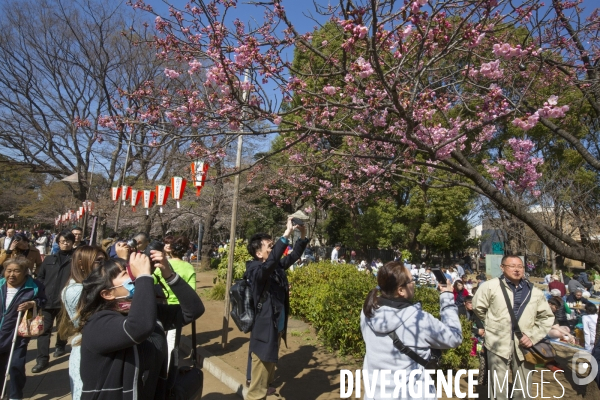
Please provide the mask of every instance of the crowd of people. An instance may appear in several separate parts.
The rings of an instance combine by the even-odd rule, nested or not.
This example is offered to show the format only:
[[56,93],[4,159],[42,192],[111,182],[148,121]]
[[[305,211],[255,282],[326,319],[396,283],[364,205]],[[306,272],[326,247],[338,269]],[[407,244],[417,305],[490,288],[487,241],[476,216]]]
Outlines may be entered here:
[[[26,381],[25,360],[30,338],[22,337],[12,344],[19,314],[38,307],[44,320],[43,330],[37,338],[37,359],[31,373],[41,373],[49,367],[50,338],[55,325],[57,338],[53,358],[66,355],[70,343],[69,372],[72,399],[110,399],[115,398],[164,399],[168,397],[169,367],[178,329],[200,317],[205,308],[196,291],[195,269],[189,262],[190,241],[186,237],[168,235],[160,242],[141,232],[126,240],[111,238],[96,246],[87,244],[79,227],[47,237],[43,247],[28,233],[10,230],[0,240],[0,257],[3,277],[0,281],[0,302],[4,311],[0,327],[0,372],[10,371],[9,399],[21,399]],[[361,315],[360,325],[366,348],[363,369],[367,375],[376,370],[421,369],[435,367],[441,350],[459,346],[464,341],[459,315],[472,322],[473,355],[479,357],[481,367],[494,371],[501,377],[510,371],[525,375],[534,368],[528,357],[534,347],[546,337],[584,346],[589,351],[594,351],[598,309],[589,299],[591,290],[582,274],[566,282],[555,274],[546,279],[549,290],[545,293],[528,280],[521,257],[506,255],[501,262],[502,276],[491,279],[472,270],[470,263],[457,263],[447,266],[416,265],[400,259],[385,263],[375,259],[372,265],[356,265],[376,276],[378,286],[367,295]],[[304,226],[294,224],[290,217],[280,239],[259,232],[249,239],[247,248],[252,260],[247,262],[245,276],[250,284],[256,315],[250,337],[247,372],[248,400],[262,400],[275,392],[272,385],[281,339],[285,342],[290,308],[286,271],[302,258],[309,244]],[[440,318],[435,318],[413,301],[416,285],[438,289],[440,293]],[[300,235],[293,245],[289,239],[296,229]],[[426,384],[423,374],[413,384]],[[339,256],[332,252],[332,261],[339,261]],[[549,362],[548,367],[557,370],[557,366]],[[501,392],[496,398],[505,399]]]
[[[82,230],[76,227],[49,237],[9,229],[0,240],[0,257],[3,277],[0,281],[0,301],[4,315],[0,323],[0,373],[9,369],[10,382],[8,394],[10,399],[22,399],[26,380],[25,362],[29,338],[18,336],[17,342],[12,341],[21,314],[32,308],[39,308],[43,317],[43,330],[37,337],[37,353],[36,364],[30,371],[35,374],[44,372],[49,366],[51,333],[55,324],[57,338],[53,357],[58,358],[67,354],[67,341],[70,340],[69,371],[72,399],[168,399],[168,370],[176,332],[203,314],[204,306],[196,292],[196,280],[193,266],[183,260],[191,245],[186,237],[166,237],[163,244],[152,240],[146,233],[138,233],[132,240],[105,242],[105,247],[88,245],[83,239]],[[40,237],[46,237],[46,242],[39,241]]]

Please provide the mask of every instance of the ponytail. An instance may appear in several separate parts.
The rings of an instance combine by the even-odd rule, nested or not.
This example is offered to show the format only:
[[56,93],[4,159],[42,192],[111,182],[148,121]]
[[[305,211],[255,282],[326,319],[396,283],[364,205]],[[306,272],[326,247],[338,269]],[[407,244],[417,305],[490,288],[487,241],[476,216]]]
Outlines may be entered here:
[[371,318],[374,316],[374,311],[377,307],[378,309],[377,299],[377,295],[379,290],[376,288],[369,292],[363,306],[363,311],[366,317]]

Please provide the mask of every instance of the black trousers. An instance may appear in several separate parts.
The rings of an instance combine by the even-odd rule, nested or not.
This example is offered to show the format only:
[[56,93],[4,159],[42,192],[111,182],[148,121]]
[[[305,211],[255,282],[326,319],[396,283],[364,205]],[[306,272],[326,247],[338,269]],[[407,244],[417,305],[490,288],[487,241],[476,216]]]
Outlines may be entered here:
[[[49,352],[51,334],[55,318],[58,332],[58,320],[57,318],[60,312],[60,309],[43,309],[44,331],[37,339],[37,363],[49,362]],[[59,337],[57,332],[57,339],[56,348],[60,348],[64,349],[68,341]]]
[[[21,346],[23,347],[13,349],[14,351],[9,371],[10,379],[10,388],[6,391],[11,399],[23,399],[23,391],[26,381],[26,375],[25,370],[27,346]],[[6,352],[0,354],[0,376],[4,379],[8,362],[10,351]]]

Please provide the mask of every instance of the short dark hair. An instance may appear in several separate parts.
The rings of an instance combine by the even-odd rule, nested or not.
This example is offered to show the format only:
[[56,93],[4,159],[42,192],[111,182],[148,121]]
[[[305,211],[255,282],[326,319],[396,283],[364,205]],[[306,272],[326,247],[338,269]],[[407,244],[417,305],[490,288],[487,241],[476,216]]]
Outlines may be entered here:
[[148,234],[144,232],[138,232],[133,238],[143,237],[145,240],[150,241],[150,238]]
[[509,259],[510,258],[516,258],[520,259],[520,256],[513,254],[505,254],[501,260],[501,264],[504,264],[505,260]]
[[597,313],[598,311],[597,307],[594,304],[590,303],[588,304],[586,304],[585,309],[586,313],[592,315]]
[[563,306],[562,302],[559,298],[555,297],[550,297],[552,298],[548,299],[548,304],[553,305],[558,309],[559,309]]
[[265,233],[255,233],[249,240],[247,247],[247,249],[249,253],[255,260],[258,259],[256,253],[256,251],[260,250],[262,247],[262,241],[265,240],[271,240],[272,238],[269,234]]
[[56,242],[59,242],[61,239],[62,237],[65,241],[69,241],[74,242],[75,240],[75,238],[72,232],[68,230],[62,230],[58,235],[56,239]]
[[473,296],[471,295],[469,295],[464,298],[464,302],[468,302],[466,301],[472,302]]
[[83,229],[80,227],[76,227],[78,226],[74,227],[71,229],[71,232],[77,230],[83,232]]

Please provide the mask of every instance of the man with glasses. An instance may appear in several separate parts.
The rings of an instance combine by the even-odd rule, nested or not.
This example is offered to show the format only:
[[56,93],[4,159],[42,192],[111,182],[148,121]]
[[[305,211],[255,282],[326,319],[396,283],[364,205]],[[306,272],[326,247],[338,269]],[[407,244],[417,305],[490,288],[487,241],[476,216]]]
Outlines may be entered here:
[[[71,269],[71,260],[75,238],[72,232],[68,231],[63,231],[58,234],[56,241],[59,246],[58,254],[46,256],[39,270],[37,277],[44,285],[46,289],[47,303],[43,311],[44,323],[44,330],[37,340],[37,349],[38,353],[36,363],[32,370],[33,373],[38,373],[43,371],[48,368],[49,360],[50,337],[54,321],[58,316],[62,306],[61,299],[61,291],[65,286],[69,278]],[[59,337],[57,332],[56,348],[53,356],[57,358],[65,354],[66,338]]]
[[[553,325],[554,316],[542,291],[524,278],[524,264],[519,256],[507,255],[501,259],[501,268],[503,273],[500,277],[483,282],[479,287],[473,299],[474,311],[477,317],[484,322],[485,330],[485,345],[488,357],[488,366],[491,374],[489,384],[494,386],[489,389],[494,399],[509,399],[508,387],[503,383],[508,370],[512,370],[514,383],[518,372],[517,390],[513,391],[514,399],[526,399],[531,391],[531,376],[528,380],[528,373],[536,367],[526,362],[522,351],[532,347],[545,337]],[[513,312],[519,329],[514,329],[510,312]],[[509,300],[512,310],[509,309],[505,297],[505,293]]]

